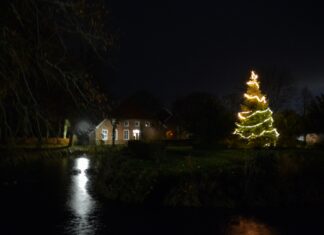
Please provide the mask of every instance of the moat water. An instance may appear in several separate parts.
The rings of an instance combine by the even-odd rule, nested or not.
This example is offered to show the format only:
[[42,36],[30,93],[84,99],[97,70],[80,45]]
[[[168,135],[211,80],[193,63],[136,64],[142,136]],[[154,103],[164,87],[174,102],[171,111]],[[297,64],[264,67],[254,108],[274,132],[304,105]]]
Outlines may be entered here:
[[322,227],[323,215],[320,208],[297,208],[293,209],[277,208],[242,209],[238,210],[221,208],[216,209],[170,208],[149,208],[138,206],[123,206],[100,200],[93,189],[94,177],[86,171],[93,168],[93,162],[91,157],[84,154],[76,157],[57,159],[45,159],[30,163],[26,162],[12,169],[0,173],[0,197],[1,207],[0,234],[76,234],[80,235],[95,234],[218,234],[241,235],[314,234],[324,234],[324,230]]

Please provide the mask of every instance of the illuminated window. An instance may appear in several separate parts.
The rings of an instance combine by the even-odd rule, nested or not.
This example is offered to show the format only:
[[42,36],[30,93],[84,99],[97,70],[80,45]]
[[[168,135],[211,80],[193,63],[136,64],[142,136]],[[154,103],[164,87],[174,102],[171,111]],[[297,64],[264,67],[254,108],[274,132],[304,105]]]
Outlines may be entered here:
[[125,130],[124,131],[124,140],[129,140],[129,130],[127,129]]
[[101,134],[102,140],[106,141],[107,139],[108,141],[108,130],[106,129],[102,129],[102,133]]
[[145,127],[150,127],[151,125],[152,124],[148,121],[145,121]]
[[133,131],[133,135],[135,140],[139,140],[140,134],[140,130],[136,129],[134,130]]
[[135,127],[139,127],[140,126],[140,122],[139,121],[135,121]]
[[129,121],[127,120],[125,121],[124,122],[124,127],[129,127]]

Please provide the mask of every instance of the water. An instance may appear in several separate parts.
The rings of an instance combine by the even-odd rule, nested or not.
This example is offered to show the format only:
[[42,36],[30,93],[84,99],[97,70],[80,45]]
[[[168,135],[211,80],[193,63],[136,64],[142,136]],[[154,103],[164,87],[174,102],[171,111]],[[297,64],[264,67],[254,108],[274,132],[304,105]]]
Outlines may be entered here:
[[90,161],[87,157],[82,157],[75,159],[73,168],[79,172],[75,175],[71,176],[71,183],[69,189],[67,206],[70,210],[74,216],[69,222],[67,226],[67,230],[71,233],[81,234],[79,235],[93,234],[96,230],[97,225],[95,220],[98,219],[92,215],[97,210],[98,204],[94,198],[90,194],[87,187],[87,184],[89,180],[86,172],[89,168]]
[[317,234],[324,234],[321,224],[323,216],[317,213],[322,210],[299,208],[293,209],[271,208],[254,210],[204,209],[149,208],[132,206],[123,206],[98,200],[98,196],[93,189],[93,177],[87,174],[87,169],[93,168],[92,157],[85,155],[81,155],[77,158],[53,159],[46,159],[30,163],[26,162],[12,169],[2,169],[1,175],[0,196],[1,207],[0,234],[76,234],[80,235],[97,234],[209,234],[244,235]]

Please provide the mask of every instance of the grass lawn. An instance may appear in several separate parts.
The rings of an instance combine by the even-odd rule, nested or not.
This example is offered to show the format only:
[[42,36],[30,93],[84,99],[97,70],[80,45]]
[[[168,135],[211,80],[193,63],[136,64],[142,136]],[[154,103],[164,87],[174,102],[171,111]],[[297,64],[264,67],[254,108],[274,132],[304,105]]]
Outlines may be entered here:
[[118,154],[102,165],[104,169],[100,176],[105,186],[105,194],[108,199],[119,200],[128,203],[140,203],[151,202],[174,206],[217,206],[226,207],[249,206],[266,206],[324,204],[324,191],[322,187],[324,180],[324,151],[312,149],[268,150],[197,150],[187,147],[172,147],[166,149],[164,153],[152,159],[140,159],[130,156],[122,156]]
[[230,149],[220,150],[219,149],[213,150],[195,150],[191,147],[183,146],[185,147],[168,147],[164,155],[160,161],[136,159],[127,159],[128,162],[133,164],[138,168],[146,168],[159,169],[165,172],[194,171],[199,171],[217,169],[238,167],[239,166],[243,166],[258,157],[269,157],[280,161],[287,158],[294,160],[297,162],[306,161],[305,165],[311,163],[322,165],[324,166],[324,150],[310,149],[298,149],[276,150],[239,150],[235,149],[231,150]]

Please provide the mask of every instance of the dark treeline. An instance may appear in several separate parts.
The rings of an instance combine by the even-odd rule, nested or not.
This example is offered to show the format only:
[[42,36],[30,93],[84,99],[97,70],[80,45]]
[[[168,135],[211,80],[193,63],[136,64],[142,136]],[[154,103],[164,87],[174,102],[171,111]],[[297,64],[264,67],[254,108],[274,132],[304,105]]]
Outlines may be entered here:
[[[190,138],[195,144],[206,146],[212,145],[231,146],[231,142],[236,138],[232,135],[242,99],[243,91],[222,97],[202,92],[194,92],[182,97],[178,97],[172,104],[170,110],[172,117],[165,123],[166,130],[169,129],[175,130],[174,139]],[[311,133],[324,133],[323,123],[324,117],[324,94],[313,97],[308,89],[305,88],[293,96],[287,97],[287,103],[293,99],[300,100],[297,108],[282,107],[274,111],[275,127],[279,130],[280,135],[278,147],[295,147],[299,144],[303,144],[296,138]],[[135,109],[140,107],[148,113],[155,114],[164,107],[161,101],[151,93],[146,91],[143,91],[135,93],[120,103],[129,103]],[[269,100],[271,109],[271,95],[269,95]],[[307,98],[304,97],[307,93]]]

